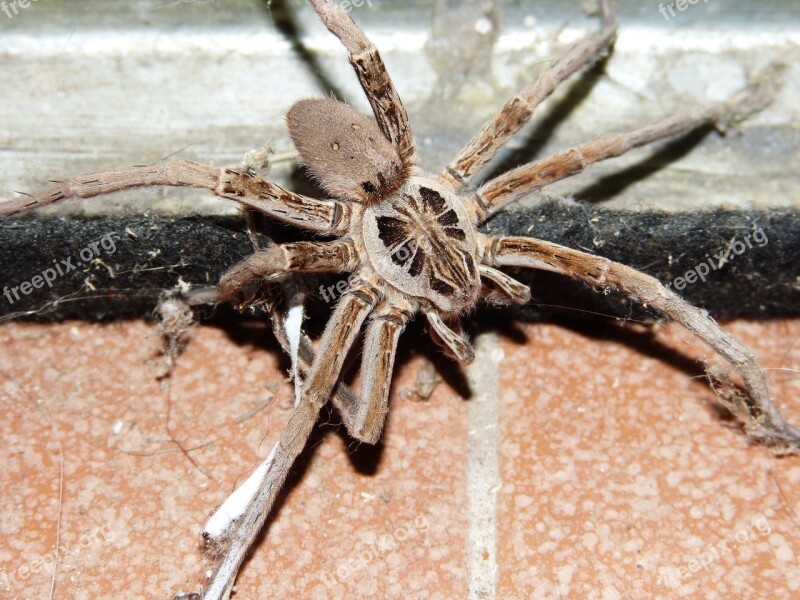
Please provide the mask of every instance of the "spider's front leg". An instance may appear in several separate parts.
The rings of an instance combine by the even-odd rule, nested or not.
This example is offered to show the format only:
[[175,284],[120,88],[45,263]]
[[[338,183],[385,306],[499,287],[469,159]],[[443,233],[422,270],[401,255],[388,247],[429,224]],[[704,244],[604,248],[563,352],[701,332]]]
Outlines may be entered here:
[[364,283],[356,282],[351,286],[351,290],[342,297],[333,313],[320,341],[319,351],[303,386],[300,399],[267,462],[266,471],[258,486],[258,490],[241,516],[224,528],[223,539],[213,539],[224,547],[221,560],[210,577],[209,584],[203,595],[205,600],[219,600],[228,598],[237,573],[248,551],[261,529],[287,476],[289,469],[305,446],[321,409],[327,401],[338,379],[345,357],[352,346],[366,318],[372,311],[378,300],[378,292]]
[[[339,412],[350,435],[362,442],[376,443],[380,436],[388,407],[388,396],[396,348],[399,337],[414,311],[412,306],[395,306],[385,303],[378,306],[372,314],[366,330],[362,363],[363,383],[360,398],[353,395],[348,386],[339,382],[331,399]],[[265,250],[257,252],[229,269],[220,280],[218,301],[235,300],[243,296],[243,292],[252,284],[256,285],[298,272],[354,272],[358,264],[356,247],[349,238],[330,242],[297,242],[274,245]],[[298,362],[301,375],[304,381],[316,355],[307,336],[302,333],[298,351]],[[276,309],[271,316],[276,336],[288,352],[290,346],[285,334],[283,318]]]
[[765,379],[753,353],[717,324],[706,312],[690,304],[660,283],[657,279],[628,266],[600,257],[549,242],[525,237],[501,237],[487,239],[483,261],[491,266],[522,267],[551,271],[578,279],[603,290],[618,290],[680,324],[703,340],[716,352],[728,361],[744,382],[750,403],[735,411],[752,440],[779,448],[782,453],[800,453],[800,431],[785,421],[770,398]]
[[[414,314],[414,308],[407,304],[392,304],[385,301],[376,307],[370,317],[366,328],[361,366],[362,386],[357,397],[345,383],[339,382],[334,390],[331,400],[338,411],[349,434],[358,441],[373,444],[380,438],[388,408],[388,400],[397,345],[401,334]],[[308,337],[301,333],[298,351],[298,366],[304,380],[317,356]],[[276,309],[271,315],[274,333],[288,354],[290,346],[284,330],[285,319]]]
[[366,332],[362,357],[362,386],[359,400],[350,412],[342,412],[342,418],[349,433],[357,440],[372,444],[376,443],[380,437],[388,409],[388,401],[397,346],[401,334],[414,312],[411,306],[395,306],[388,303],[383,303],[377,307],[371,316]]
[[[301,330],[298,347],[297,360],[298,375],[302,382],[306,380],[316,359],[316,353],[313,348],[311,339]],[[348,385],[340,380],[336,385],[331,397],[332,402],[341,415],[355,414],[359,401]],[[287,335],[285,313],[277,307],[273,307],[270,311],[270,318],[273,332],[287,356],[292,355],[291,343]]]

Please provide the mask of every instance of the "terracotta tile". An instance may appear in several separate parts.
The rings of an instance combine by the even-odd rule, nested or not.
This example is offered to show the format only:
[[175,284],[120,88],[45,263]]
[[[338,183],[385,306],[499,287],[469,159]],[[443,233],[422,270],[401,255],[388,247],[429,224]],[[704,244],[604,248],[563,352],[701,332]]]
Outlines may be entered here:
[[[97,325],[72,323],[51,325],[7,324],[0,328],[3,418],[0,425],[3,502],[0,508],[1,561],[0,588],[11,597],[48,597],[53,571],[41,568],[55,542],[59,509],[59,454],[63,450],[64,468],[57,597],[163,597],[170,592],[195,590],[203,571],[198,534],[207,516],[271,447],[287,419],[292,390],[285,380],[277,348],[261,325],[242,326],[231,333],[206,325],[197,328],[168,385],[155,382],[158,341],[146,323]],[[265,536],[243,570],[237,586],[241,598],[415,597],[444,598],[458,596],[467,582],[463,551],[464,511],[465,401],[444,385],[430,402],[410,402],[397,395],[405,387],[414,385],[421,357],[414,357],[401,367],[394,389],[393,406],[382,451],[355,451],[333,425],[325,428],[295,470],[295,478]],[[190,451],[197,468],[170,440],[166,425],[167,406],[171,396],[171,433]],[[276,401],[240,424],[237,419],[271,398],[271,382],[279,383]]]
[[[686,343],[690,336],[677,328],[660,328],[654,339],[628,329],[622,334],[600,329],[600,340],[552,325],[524,325],[525,345],[505,341],[503,369],[501,466],[503,485],[498,498],[498,598],[791,598],[800,595],[799,553],[800,465],[796,458],[778,459],[762,447],[749,447],[737,429],[723,426],[718,413],[710,405],[712,394],[685,356],[711,355]],[[758,352],[765,367],[795,369],[770,371],[773,392],[794,422],[800,422],[800,348],[795,343],[800,335],[800,322],[760,324],[736,323],[729,328]]]
[[[797,459],[776,460],[763,448],[748,448],[739,432],[725,428],[708,404],[711,395],[701,382],[690,379],[688,353],[700,356],[677,330],[658,333],[659,346],[616,327],[587,334],[541,324],[520,326],[528,337],[523,344],[502,336],[478,362],[497,360],[502,349],[498,486],[488,488],[497,503],[497,598],[792,597],[800,583],[797,567],[800,469]],[[263,325],[199,326],[168,384],[156,381],[158,340],[147,323],[116,324],[6,324],[0,327],[0,401],[5,412],[0,424],[0,536],[0,590],[4,597],[48,597],[52,578],[50,565],[59,512],[59,456],[64,458],[57,598],[159,597],[196,588],[203,571],[198,533],[207,515],[269,450],[288,416],[291,388],[284,378],[286,365]],[[471,547],[481,498],[471,497],[476,468],[498,448],[480,446],[492,432],[475,418],[493,419],[457,394],[452,367],[427,402],[410,402],[399,393],[413,385],[427,351],[420,351],[419,330],[411,329],[401,359],[385,443],[379,451],[352,448],[334,423],[322,428],[294,470],[292,482],[267,530],[236,584],[241,598],[466,598],[483,548]],[[767,366],[798,369],[800,323],[734,324],[734,331],[759,350]],[[799,379],[791,371],[772,371],[773,387],[794,422],[800,422]],[[664,581],[669,573],[725,542],[732,550],[670,588]],[[171,434],[190,450],[195,466],[170,439],[165,418],[171,399]],[[751,528],[744,544],[735,537],[753,523],[766,525],[767,535]]]

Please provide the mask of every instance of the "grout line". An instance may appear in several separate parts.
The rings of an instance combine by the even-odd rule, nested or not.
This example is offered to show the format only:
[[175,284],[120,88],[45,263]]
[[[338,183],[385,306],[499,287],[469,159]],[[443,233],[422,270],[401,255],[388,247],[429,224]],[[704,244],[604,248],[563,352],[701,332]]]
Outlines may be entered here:
[[497,559],[496,554],[496,502],[500,484],[498,452],[499,438],[499,371],[503,353],[495,333],[487,333],[477,336],[475,345],[476,359],[466,372],[473,395],[468,402],[468,449],[467,474],[469,583],[469,600],[493,600],[496,596]]

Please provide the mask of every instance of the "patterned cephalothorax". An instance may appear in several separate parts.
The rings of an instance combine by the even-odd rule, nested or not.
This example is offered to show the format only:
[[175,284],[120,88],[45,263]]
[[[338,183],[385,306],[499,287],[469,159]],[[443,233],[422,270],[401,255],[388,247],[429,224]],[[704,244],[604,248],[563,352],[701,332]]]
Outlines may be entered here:
[[404,293],[423,302],[427,301],[449,317],[459,315],[473,306],[478,300],[481,287],[477,269],[477,245],[473,228],[466,210],[460,199],[430,177],[411,177],[395,195],[378,204],[364,208],[362,232],[367,257],[372,266],[385,281]]
[[[339,300],[315,352],[306,336],[289,341],[282,324],[284,313],[273,308],[274,329],[281,343],[295,355],[302,384],[291,419],[266,463],[257,472],[259,479],[243,510],[220,528],[207,528],[205,538],[226,548],[203,597],[226,598],[245,553],[258,533],[293,462],[304,447],[321,408],[331,399],[352,437],[373,444],[383,429],[397,341],[406,324],[418,311],[425,314],[435,339],[463,364],[474,359],[472,347],[458,329],[458,318],[481,300],[497,304],[526,303],[530,297],[529,289],[497,268],[510,266],[546,270],[570,276],[602,290],[617,289],[694,332],[730,363],[744,383],[748,397],[732,396],[729,405],[752,438],[791,453],[800,450],[800,431],[785,422],[770,399],[764,377],[753,355],[708,316],[644,273],[598,256],[532,238],[481,235],[476,227],[510,203],[538,189],[579,172],[596,162],[623,154],[629,150],[712,123],[727,123],[743,118],[769,101],[773,74],[769,70],[753,84],[726,101],[669,117],[633,131],[606,135],[543,160],[525,164],[476,187],[472,181],[564,78],[601,57],[613,42],[617,29],[608,0],[599,0],[602,29],[584,39],[527,86],[490,119],[439,174],[426,173],[416,163],[414,143],[406,112],[376,48],[340,5],[332,0],[309,0],[327,27],[341,40],[374,112],[375,122],[343,103],[328,99],[297,101],[287,115],[288,129],[304,164],[332,199],[319,200],[292,193],[247,172],[182,161],[173,161],[74,178],[43,194],[0,203],[0,215],[9,215],[65,198],[95,196],[124,189],[159,185],[203,188],[262,212],[274,219],[332,239],[271,245],[234,266],[221,278],[214,301],[241,300],[241,290],[303,272],[349,272],[351,284]],[[362,384],[359,398],[338,380],[346,357],[365,325],[362,359]]]

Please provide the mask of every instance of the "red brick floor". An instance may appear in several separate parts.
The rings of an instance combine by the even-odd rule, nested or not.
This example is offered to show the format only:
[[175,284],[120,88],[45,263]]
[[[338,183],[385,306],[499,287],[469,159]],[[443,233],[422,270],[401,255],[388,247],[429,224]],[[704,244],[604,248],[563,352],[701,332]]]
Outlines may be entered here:
[[[661,330],[654,340],[629,328],[621,336],[600,341],[556,327],[526,326],[526,344],[504,343],[501,414],[502,423],[501,472],[504,484],[498,500],[498,598],[762,598],[795,598],[800,596],[800,518],[800,459],[775,459],[763,448],[748,447],[738,430],[722,427],[718,414],[709,405],[712,395],[703,379],[689,377],[680,367],[696,368],[671,349],[703,356],[702,350],[683,343],[688,336],[678,329]],[[765,367],[795,369],[770,371],[773,393],[796,424],[800,418],[800,323],[737,324],[730,329],[758,352]]]
[[[294,470],[293,480],[264,536],[236,583],[239,598],[731,598],[791,598],[800,596],[800,458],[775,459],[764,448],[752,447],[710,407],[711,395],[690,358],[708,355],[678,329],[658,328],[655,337],[631,327],[603,326],[590,333],[548,324],[525,324],[502,334],[484,334],[471,380],[481,398],[464,400],[457,368],[443,367],[444,380],[426,402],[403,398],[426,359],[412,339],[401,354],[385,441],[378,450],[350,445],[335,423],[322,427]],[[170,380],[156,381],[158,339],[146,323],[117,324],[6,324],[0,327],[0,487],[0,598],[46,598],[50,592],[57,531],[60,545],[55,594],[57,598],[159,597],[196,588],[204,568],[197,535],[207,516],[268,452],[287,418],[292,391],[284,376],[286,364],[262,324],[197,327]],[[800,424],[800,321],[738,323],[729,327],[758,352],[786,416]],[[169,437],[190,449],[188,458]]]

